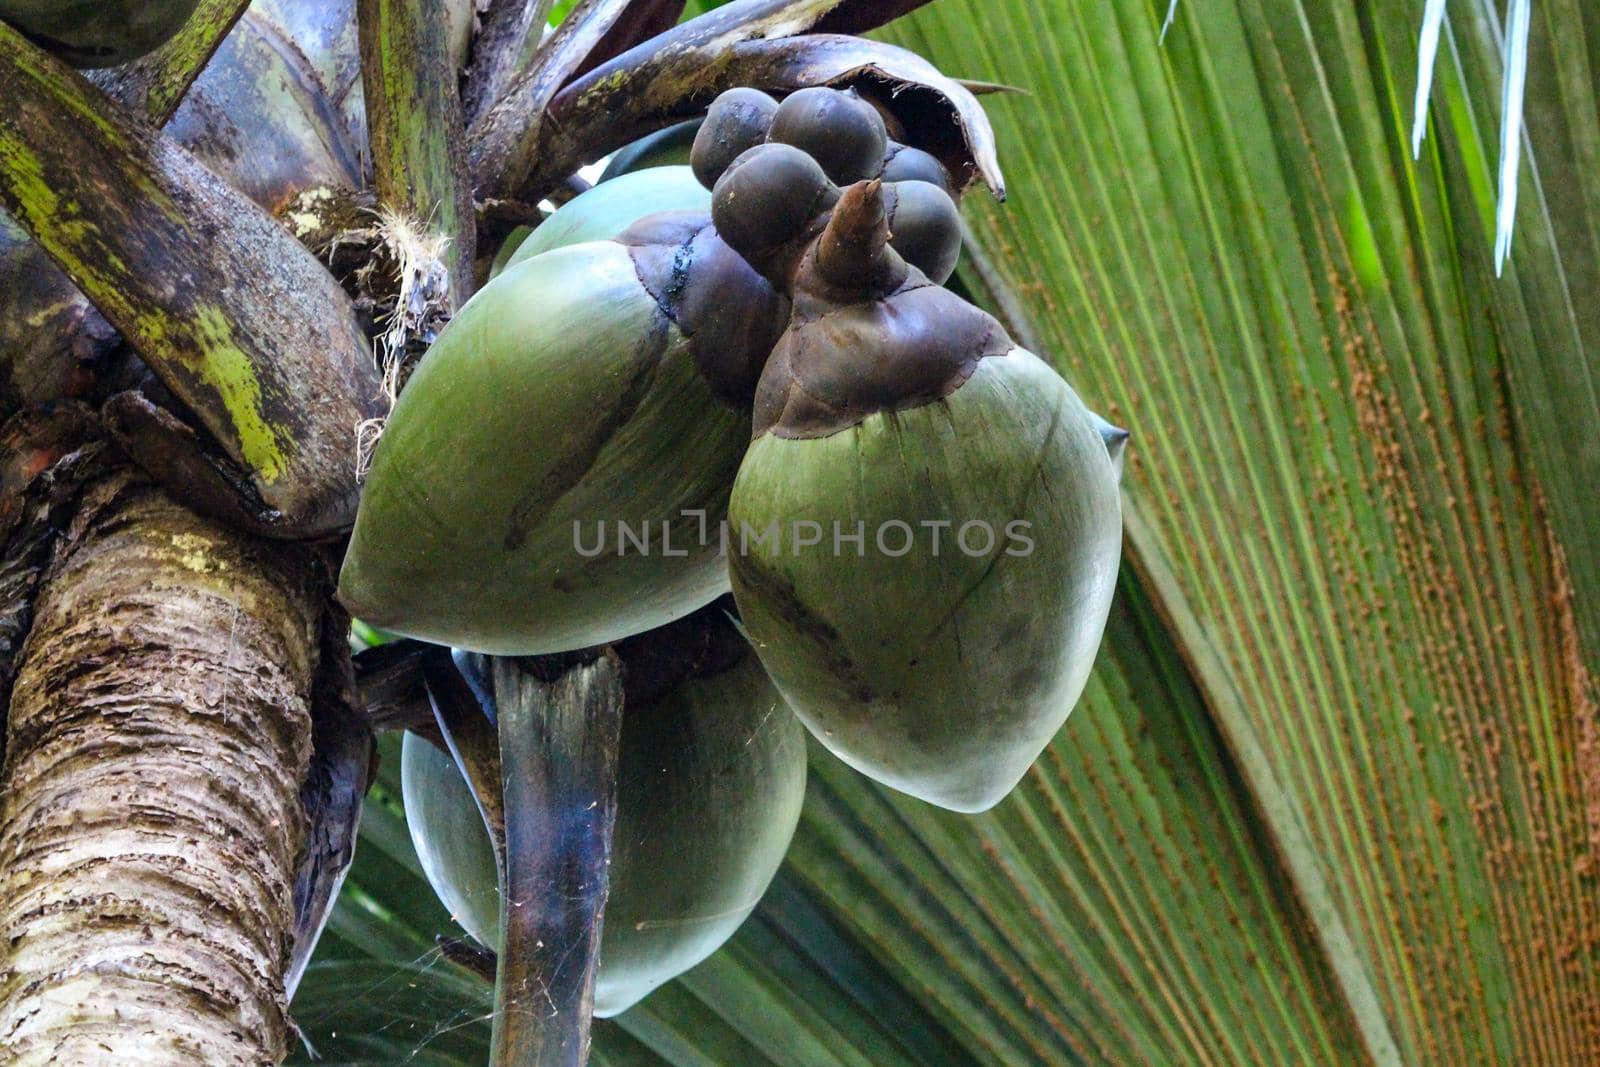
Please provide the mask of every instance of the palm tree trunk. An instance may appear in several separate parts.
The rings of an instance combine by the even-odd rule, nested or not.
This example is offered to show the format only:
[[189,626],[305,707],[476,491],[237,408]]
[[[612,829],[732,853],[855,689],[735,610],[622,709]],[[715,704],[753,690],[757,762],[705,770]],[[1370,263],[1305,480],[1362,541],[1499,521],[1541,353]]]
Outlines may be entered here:
[[10,702],[0,800],[0,1047],[11,1064],[173,1062],[223,1064],[277,1062],[290,1041],[285,986],[294,922],[293,883],[308,821],[298,797],[312,757],[311,701],[327,585],[307,551],[238,533],[181,508],[136,475],[115,471],[88,486],[45,571]]

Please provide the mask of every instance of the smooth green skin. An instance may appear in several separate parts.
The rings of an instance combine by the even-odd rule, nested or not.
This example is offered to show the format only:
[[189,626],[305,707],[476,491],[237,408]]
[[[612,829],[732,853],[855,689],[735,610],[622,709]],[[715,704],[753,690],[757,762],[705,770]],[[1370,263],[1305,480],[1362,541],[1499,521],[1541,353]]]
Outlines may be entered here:
[[[884,784],[940,806],[967,813],[988,809],[1006,795],[1065,721],[1084,685],[1104,630],[1119,562],[1121,523],[1116,473],[1090,413],[1066,383],[1039,359],[1020,349],[981,362],[971,379],[943,401],[892,414],[879,413],[827,438],[783,439],[767,433],[753,443],[738,474],[730,510],[729,569],[744,625],[780,691],[818,740],[855,768]],[[998,534],[995,550],[982,559],[963,554],[946,528],[936,558],[923,520],[988,521]],[[787,531],[781,547],[753,539],[775,520],[785,525],[797,519],[821,523],[824,544],[798,550]],[[879,552],[873,533],[892,519],[909,523],[919,534],[912,553],[897,558]],[[1004,555],[1006,523],[1031,521],[1032,554]],[[831,534],[835,520],[847,535],[866,522],[865,558],[848,542],[835,557]],[[891,529],[886,543],[897,552],[904,534]],[[968,543],[983,547],[975,529]]]
[[81,68],[106,67],[126,63],[156,49],[176,33],[193,12],[199,0],[0,0],[0,19],[13,25],[68,63]]
[[491,264],[488,274],[489,279],[497,277],[510,265],[511,259],[515,253],[534,231],[532,226],[518,226],[508,234]]
[[402,740],[401,769],[402,799],[409,831],[423,872],[443,907],[471,935],[485,945],[497,945],[499,894],[494,853],[485,822],[468,785],[453,760],[433,743],[407,731]]
[[701,119],[693,119],[666,128],[631,143],[614,154],[599,178],[599,182],[604,183],[625,175],[646,169],[689,164],[693,143],[702,123]]
[[[694,365],[682,336],[637,279],[631,257],[619,244],[596,242],[559,249],[510,268],[473,297],[436,341],[403,391],[376,450],[341,575],[339,596],[352,613],[372,625],[424,640],[495,654],[548,653],[598,645],[655,628],[706,604],[729,588],[716,534],[748,435],[748,419],[714,399]],[[637,534],[649,521],[650,552],[617,552],[619,521]],[[574,522],[582,523],[582,546],[592,552],[602,523],[607,551],[586,558],[575,544]],[[662,522],[671,522],[670,557],[661,547]],[[705,538],[701,519],[682,512],[704,509]]]
[[[521,226],[511,231],[490,265],[490,278],[499,277],[506,267],[550,250],[580,243],[609,240],[655,211],[710,211],[710,194],[691,178],[687,185],[683,176],[686,166],[668,166],[680,155],[688,161],[688,148],[677,153],[668,146],[653,150],[644,148],[633,164],[613,174],[609,167],[599,180],[605,182],[635,170],[641,175],[597,193],[598,186],[566,202],[537,227]],[[677,125],[631,145],[629,150],[677,131]],[[682,124],[699,129],[699,122]],[[690,144],[694,143],[694,130],[690,130]]]
[[[687,681],[657,703],[625,710],[620,744],[617,818],[595,996],[595,1014],[604,1017],[625,1011],[655,988],[705,959],[728,939],[752,911],[780,866],[800,816],[806,777],[805,734],[752,655],[715,677]],[[428,742],[407,733],[403,745],[402,788],[408,823],[426,876],[442,902],[472,936],[488,946],[499,943],[499,889],[492,848],[476,802],[452,760]]]
[[668,166],[637,171],[597,185],[569,201],[540,224],[512,255],[509,262],[513,266],[550,250],[586,241],[606,240],[615,237],[641,218],[654,213],[670,211],[710,211],[711,193],[700,185],[688,166]]

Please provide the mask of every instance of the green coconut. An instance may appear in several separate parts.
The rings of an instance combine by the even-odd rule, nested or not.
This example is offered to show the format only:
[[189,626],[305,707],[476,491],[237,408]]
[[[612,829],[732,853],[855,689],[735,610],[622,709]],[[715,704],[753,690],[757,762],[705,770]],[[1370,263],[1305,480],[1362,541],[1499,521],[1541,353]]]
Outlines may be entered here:
[[199,0],[0,0],[0,19],[11,24],[43,48],[78,68],[95,68],[123,64],[151,52],[171,38],[191,16]]
[[614,153],[598,180],[604,183],[625,175],[646,169],[689,164],[693,145],[702,120],[694,119],[665,128],[633,142]]
[[729,570],[744,624],[779,690],[816,737],[843,760],[884,784],[955,811],[981,811],[1011,790],[1064,722],[1084,687],[1104,630],[1119,563],[1121,530],[1116,454],[1127,434],[1103,424],[1049,365],[1013,343],[996,321],[928,280],[889,248],[882,183],[851,186],[794,271],[794,318],[765,368],[756,400],[753,440],[738,473],[730,510]]
[[[685,184],[682,167],[664,163],[620,172],[616,176],[602,178],[603,184],[625,176],[626,180],[603,190],[598,185],[573,198],[536,227],[518,226],[507,235],[490,266],[489,277],[496,277],[509,266],[549,250],[586,241],[611,239],[647,215],[665,211],[707,211],[710,194],[697,185]],[[529,243],[536,233],[538,239]]]
[[680,211],[707,212],[710,207],[710,194],[696,179],[688,166],[665,166],[636,171],[596,185],[563,205],[539,225],[518,247],[508,260],[509,267],[551,250],[579,243],[613,238],[642,218],[654,213]]
[[[718,654],[667,686],[639,683],[626,645],[621,652],[629,680],[620,744],[616,826],[595,994],[595,1014],[608,1017],[626,1010],[659,985],[700,962],[722,945],[747,917],[778,870],[796,826],[805,790],[805,734],[745,645],[724,620]],[[408,733],[403,743],[402,786],[408,823],[425,874],[441,900],[467,932],[488,947],[499,944],[499,888],[492,848],[476,803],[452,759],[429,742]]]
[[704,605],[728,589],[717,533],[748,434],[748,404],[762,365],[782,326],[781,301],[769,286],[717,238],[706,217],[680,213],[650,217],[657,221],[616,241],[579,243],[512,264],[464,306],[413,372],[377,447],[340,580],[340,597],[353,614],[378,627],[425,640],[495,654],[549,653],[602,644],[663,625]]
[[451,757],[434,743],[408,731],[402,738],[401,773],[402,799],[411,836],[421,868],[436,896],[454,920],[473,937],[487,946],[498,946],[499,896],[495,857],[486,826],[468,785]]
[[506,235],[492,261],[488,271],[488,277],[492,279],[502,273],[510,264],[511,258],[534,231],[533,226],[516,226]]

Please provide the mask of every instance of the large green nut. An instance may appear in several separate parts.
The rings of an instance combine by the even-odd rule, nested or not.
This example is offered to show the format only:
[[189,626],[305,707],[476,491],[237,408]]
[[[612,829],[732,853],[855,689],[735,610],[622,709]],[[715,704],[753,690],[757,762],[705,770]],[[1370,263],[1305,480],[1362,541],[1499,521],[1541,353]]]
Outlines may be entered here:
[[624,175],[652,168],[681,165],[689,165],[694,142],[701,125],[701,119],[692,119],[655,132],[633,142],[614,153],[599,178],[600,183],[608,182]]
[[1064,722],[1085,685],[1106,622],[1119,562],[1121,524],[1116,470],[1095,418],[1066,383],[1035,355],[1017,348],[980,359],[964,383],[936,401],[900,410],[878,410],[841,429],[787,432],[781,422],[757,436],[740,469],[730,508],[730,572],[744,624],[781,693],[818,739],[846,762],[880,782],[940,806],[963,812],[984,811],[1006,795]]
[[105,67],[126,63],[156,49],[174,35],[192,14],[199,0],[0,0],[0,19],[11,24],[43,48],[79,69]]
[[511,265],[552,249],[586,241],[613,239],[642,218],[663,211],[708,212],[711,195],[691,179],[685,182],[686,166],[659,165],[624,171],[579,195],[556,210],[535,228],[519,227],[508,235],[490,267],[489,277],[496,277]]
[[532,226],[522,225],[514,228],[504,238],[490,265],[487,276],[491,279],[499,276],[511,264],[512,258],[535,230]]
[[385,629],[435,642],[495,654],[549,653],[597,645],[660,626],[705,604],[728,589],[715,535],[748,434],[746,417],[714,397],[684,333],[643,283],[631,250],[615,242],[593,242],[558,249],[511,267],[477,293],[443,332],[413,374],[379,441],[340,579],[340,597],[354,615]]
[[635,171],[594,186],[560,207],[525,239],[507,261],[509,267],[554,249],[588,241],[608,240],[615,237],[647,215],[671,211],[710,212],[711,194],[699,184],[688,166],[664,166]]
[[[626,707],[619,756],[618,806],[595,997],[595,1014],[608,1017],[626,1010],[659,985],[700,962],[722,945],[751,912],[780,866],[799,818],[805,786],[805,732],[783,703],[753,656],[746,655],[738,665],[713,676],[687,679],[656,700]],[[491,947],[499,943],[499,889],[491,845],[471,792],[451,759],[432,744],[409,734],[404,739],[402,777],[407,818],[425,874],[446,907],[472,936]]]

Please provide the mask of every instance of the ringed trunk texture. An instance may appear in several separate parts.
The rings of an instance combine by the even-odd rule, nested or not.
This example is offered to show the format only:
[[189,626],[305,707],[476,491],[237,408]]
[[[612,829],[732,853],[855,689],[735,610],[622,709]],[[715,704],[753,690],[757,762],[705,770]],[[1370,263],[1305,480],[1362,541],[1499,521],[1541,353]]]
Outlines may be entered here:
[[317,665],[323,582],[307,553],[237,533],[190,513],[132,474],[112,474],[88,488],[44,578],[12,696],[0,793],[0,1055],[5,1064],[266,1063],[282,1059],[290,1043],[284,980],[292,949],[294,875],[307,823],[298,795],[312,756],[310,701]]

